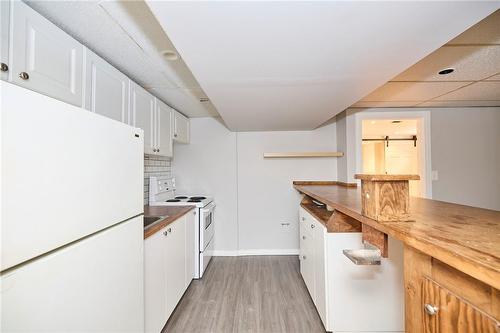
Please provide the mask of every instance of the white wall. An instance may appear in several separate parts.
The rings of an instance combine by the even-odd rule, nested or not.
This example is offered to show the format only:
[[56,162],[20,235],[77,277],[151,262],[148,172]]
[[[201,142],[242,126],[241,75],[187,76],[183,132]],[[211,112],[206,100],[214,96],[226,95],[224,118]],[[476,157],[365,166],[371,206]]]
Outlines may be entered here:
[[214,118],[192,118],[190,124],[191,130],[190,145],[174,144],[174,157],[172,161],[172,173],[176,178],[177,193],[198,194],[207,194],[215,197],[216,206],[216,223],[215,246],[217,250],[228,251],[233,251],[237,249],[237,174],[236,165],[237,161],[236,140],[236,133],[230,132]]
[[[336,124],[331,124],[313,131],[269,132],[247,132],[235,133],[231,132],[213,118],[192,118],[191,123],[191,143],[187,145],[175,144],[173,163],[173,173],[177,181],[178,192],[201,193],[213,195],[217,204],[215,249],[219,255],[252,254],[281,254],[298,252],[298,205],[301,197],[292,187],[292,180],[335,180],[337,175],[335,158],[287,159],[263,159],[263,152],[310,151],[325,151],[336,150]],[[283,227],[282,223],[291,223]]]
[[435,199],[486,208],[500,210],[500,107],[494,108],[453,108],[432,110],[431,115],[432,169],[438,171],[438,180],[433,182],[433,198]]
[[[331,151],[336,149],[335,132],[335,123],[313,131],[269,132],[243,132],[237,134],[238,158],[238,172],[239,250],[251,253],[258,253],[263,250],[279,250],[278,253],[295,253],[299,247],[298,210],[301,195],[292,187],[292,180],[336,180],[336,158],[263,159],[262,153],[267,152],[315,151]],[[283,227],[282,223],[291,223]]]

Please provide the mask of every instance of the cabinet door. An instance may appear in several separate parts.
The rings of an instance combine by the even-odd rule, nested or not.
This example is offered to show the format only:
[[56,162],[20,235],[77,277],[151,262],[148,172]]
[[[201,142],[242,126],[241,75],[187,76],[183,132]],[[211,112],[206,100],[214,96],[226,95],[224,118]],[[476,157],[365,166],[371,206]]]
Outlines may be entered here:
[[301,234],[300,251],[301,255],[300,260],[300,268],[301,274],[312,299],[315,300],[315,289],[314,266],[314,243],[312,229],[311,227],[312,223],[312,218],[302,207],[299,214],[301,227],[300,225]]
[[430,279],[425,278],[423,288],[423,302],[422,306],[425,312],[424,322],[425,332],[431,333],[444,332],[491,333],[499,332],[500,322],[489,316]]
[[326,247],[325,241],[326,229],[324,225],[315,220],[313,223],[315,227],[313,230],[314,238],[313,236],[314,246],[314,267],[315,289],[315,299],[314,299],[316,307],[321,319],[326,327],[326,286],[325,245]]
[[10,5],[10,1],[0,1],[0,54],[0,61],[2,64],[2,68],[0,72],[0,79],[7,80],[9,72],[8,70],[9,62],[9,29],[10,15],[9,11]]
[[166,262],[167,288],[167,301],[166,310],[167,318],[170,316],[185,291],[185,262],[186,258],[185,251],[186,247],[185,243],[186,221],[186,216],[183,216],[167,227],[168,234],[167,239]]
[[172,133],[171,108],[159,100],[155,98],[156,106],[156,143],[157,155],[172,157]]
[[174,110],[174,137],[174,141],[181,143],[189,143],[189,130],[190,132],[189,123],[189,119],[185,117],[181,114],[178,112]]
[[82,107],[82,78],[83,46],[63,31],[21,1],[13,1],[12,20],[13,25],[12,38],[12,55],[10,73],[10,79],[16,84],[52,97]]
[[128,78],[123,74],[104,60],[91,51],[86,48],[85,59],[86,66],[85,93],[85,97],[84,108],[112,119],[126,123],[128,122]]
[[168,228],[168,226],[148,238],[144,242],[144,271],[145,309],[145,331],[157,333],[161,331],[168,318],[167,309],[167,272],[166,268],[168,235],[164,235]]
[[186,214],[186,265],[185,284],[186,288],[188,287],[194,277],[195,271],[195,261],[196,251],[195,240],[196,214],[196,210],[193,210]]
[[155,137],[154,118],[154,97],[141,87],[132,81],[130,81],[130,95],[131,119],[129,119],[130,125],[143,129],[144,133],[144,154],[152,154],[156,152],[154,147],[155,142],[154,135]]

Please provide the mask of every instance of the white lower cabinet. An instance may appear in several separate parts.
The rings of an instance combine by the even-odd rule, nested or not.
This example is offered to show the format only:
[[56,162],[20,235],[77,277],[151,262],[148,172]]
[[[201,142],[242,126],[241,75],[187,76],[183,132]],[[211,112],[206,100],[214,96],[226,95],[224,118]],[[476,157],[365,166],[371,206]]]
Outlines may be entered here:
[[196,223],[197,219],[196,210],[194,210],[185,215],[186,219],[186,266],[185,283],[186,289],[193,279],[195,274],[195,267],[196,263],[195,259],[196,251],[196,242],[195,233]]
[[186,247],[185,243],[186,239],[186,216],[183,216],[167,227],[168,235],[166,241],[167,246],[166,249],[167,253],[166,258],[166,284],[167,282],[166,312],[167,320],[175,308],[178,302],[181,298],[186,288],[185,283]]
[[332,332],[404,332],[404,300],[402,243],[389,237],[389,258],[382,258],[382,264],[378,266],[364,266],[356,265],[343,255],[343,249],[354,249],[362,247],[362,236],[360,232],[352,233],[328,233],[326,227],[305,210],[300,207],[300,271],[326,330]]
[[[194,227],[194,221],[192,211],[186,214],[167,226],[145,240],[144,248],[145,264],[145,332],[157,333],[160,332],[183,295],[189,283],[186,283],[188,279],[186,275],[188,271],[187,267],[194,258],[194,243],[190,254],[189,250],[188,242],[194,242],[194,228],[190,226],[190,222]],[[192,265],[194,269],[194,261]]]

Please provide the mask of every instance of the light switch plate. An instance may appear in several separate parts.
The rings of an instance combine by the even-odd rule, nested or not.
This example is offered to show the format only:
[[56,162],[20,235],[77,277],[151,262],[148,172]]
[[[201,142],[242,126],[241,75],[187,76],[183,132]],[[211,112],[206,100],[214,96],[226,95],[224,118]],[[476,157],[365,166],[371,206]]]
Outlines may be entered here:
[[431,180],[433,181],[437,181],[438,179],[438,171],[436,170],[432,170],[431,175]]

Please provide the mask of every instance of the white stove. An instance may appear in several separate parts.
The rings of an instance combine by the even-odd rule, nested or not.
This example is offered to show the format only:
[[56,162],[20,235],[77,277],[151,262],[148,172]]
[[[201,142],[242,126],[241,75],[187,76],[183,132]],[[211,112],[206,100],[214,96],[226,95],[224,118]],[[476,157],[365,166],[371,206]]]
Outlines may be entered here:
[[214,233],[215,227],[214,211],[216,206],[213,198],[203,195],[176,195],[175,190],[175,179],[168,177],[150,177],[149,182],[149,206],[169,206],[192,205],[197,207],[196,212],[196,217],[197,225],[195,228],[195,237],[197,245],[195,251],[196,264],[195,271],[195,278],[201,278],[213,254]]

